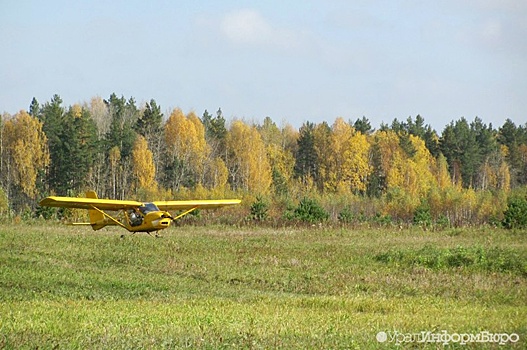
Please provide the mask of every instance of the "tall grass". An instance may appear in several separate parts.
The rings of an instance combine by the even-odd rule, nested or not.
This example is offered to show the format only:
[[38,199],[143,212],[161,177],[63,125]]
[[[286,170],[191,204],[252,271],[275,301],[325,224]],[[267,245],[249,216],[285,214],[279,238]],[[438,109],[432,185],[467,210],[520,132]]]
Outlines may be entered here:
[[[506,231],[481,229],[432,232],[392,229],[304,229],[235,228],[226,226],[200,227],[183,226],[166,230],[163,238],[156,239],[145,235],[129,235],[122,239],[117,228],[94,232],[85,227],[22,225],[0,226],[0,348],[343,348],[390,348],[396,345],[376,342],[376,334],[381,331],[418,332],[422,331],[477,332],[481,331],[519,333],[521,341],[515,347],[525,347],[527,343],[527,277],[523,272],[527,262],[527,244],[521,236]],[[455,256],[460,263],[453,263],[449,256]]]

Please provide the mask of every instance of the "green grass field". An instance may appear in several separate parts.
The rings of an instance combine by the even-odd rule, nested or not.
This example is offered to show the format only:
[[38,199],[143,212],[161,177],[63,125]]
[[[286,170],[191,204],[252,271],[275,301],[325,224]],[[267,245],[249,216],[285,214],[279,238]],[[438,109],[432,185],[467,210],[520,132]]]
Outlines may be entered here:
[[[156,239],[143,234],[120,236],[123,232],[116,228],[94,232],[86,227],[52,225],[0,225],[0,348],[109,348],[113,349],[172,348],[247,348],[382,349],[401,348],[394,339],[404,340],[406,334],[429,331],[435,334],[477,334],[481,332],[518,334],[519,340],[504,347],[527,348],[527,236],[525,232],[514,232],[492,229],[453,229],[428,233],[419,229],[290,229],[177,226],[166,230],[162,238]],[[472,343],[462,346],[453,336],[448,348],[505,348],[497,343]],[[407,343],[403,347],[443,348],[441,343]],[[388,335],[385,342],[377,342],[377,334]]]

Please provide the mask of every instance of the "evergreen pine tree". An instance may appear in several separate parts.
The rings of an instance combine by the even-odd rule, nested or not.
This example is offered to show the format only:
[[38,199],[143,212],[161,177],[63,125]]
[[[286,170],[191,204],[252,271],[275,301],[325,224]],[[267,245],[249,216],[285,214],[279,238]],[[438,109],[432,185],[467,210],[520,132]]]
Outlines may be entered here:
[[298,146],[298,150],[295,159],[295,165],[294,170],[295,176],[304,180],[304,181],[311,177],[314,180],[317,176],[317,155],[315,149],[315,142],[314,133],[315,125],[310,122],[306,122],[301,127],[299,131],[300,134],[297,142]]

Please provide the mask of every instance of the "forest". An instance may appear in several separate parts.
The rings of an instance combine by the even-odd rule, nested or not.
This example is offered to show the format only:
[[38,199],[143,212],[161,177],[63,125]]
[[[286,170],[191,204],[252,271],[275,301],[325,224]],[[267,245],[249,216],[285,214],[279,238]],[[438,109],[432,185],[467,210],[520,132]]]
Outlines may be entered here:
[[519,208],[527,209],[527,125],[517,125],[509,119],[496,128],[477,117],[470,121],[463,117],[452,121],[438,134],[420,115],[402,120],[396,119],[375,129],[366,117],[346,121],[338,116],[332,124],[305,122],[298,130],[288,124],[278,125],[267,116],[261,124],[238,119],[226,120],[221,110],[211,113],[205,110],[201,116],[175,108],[166,116],[154,99],[140,106],[133,98],[119,97],[114,93],[107,100],[96,96],[88,102],[66,106],[57,94],[41,105],[34,97],[28,108],[13,115],[4,112],[0,119],[0,214],[4,217],[59,217],[66,214],[37,207],[38,200],[49,195],[81,196],[86,189],[93,189],[103,198],[146,200],[237,197],[242,199],[251,220],[262,221],[305,220],[314,222],[320,219],[346,223],[370,221],[378,222],[432,224],[459,226],[508,223],[507,210],[520,199]]

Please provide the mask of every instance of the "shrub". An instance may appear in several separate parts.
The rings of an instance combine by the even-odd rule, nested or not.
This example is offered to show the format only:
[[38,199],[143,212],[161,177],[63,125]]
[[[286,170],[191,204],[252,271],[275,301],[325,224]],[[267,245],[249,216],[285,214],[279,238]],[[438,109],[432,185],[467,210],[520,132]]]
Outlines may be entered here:
[[324,210],[316,200],[308,198],[304,198],[294,210],[292,213],[292,218],[297,219],[301,221],[312,223],[321,222],[326,220],[329,218],[329,214]]
[[504,213],[504,218],[502,224],[505,228],[510,229],[520,229],[527,228],[527,199],[523,196],[511,196],[508,200],[508,204],[507,208]]
[[252,220],[259,221],[263,221],[267,219],[268,218],[268,214],[269,206],[267,202],[265,202],[261,196],[257,196],[255,202],[251,205],[250,210],[250,217]]
[[436,225],[441,228],[445,228],[450,227],[450,221],[448,217],[442,214],[437,218],[436,223]]
[[410,222],[414,213],[416,208],[420,205],[420,199],[401,188],[397,187],[389,188],[385,196],[386,203],[383,212],[387,213],[396,220]]
[[354,214],[353,213],[349,207],[345,207],[338,215],[338,221],[344,223],[350,223],[352,222],[354,218]]
[[38,218],[42,217],[43,218],[47,220],[53,218],[57,218],[59,215],[59,208],[53,207],[49,207],[37,206],[36,210],[35,211],[35,216]]
[[391,215],[387,214],[388,215],[382,215],[379,213],[377,213],[371,220],[373,223],[385,226],[392,225],[394,224],[394,220]]
[[414,212],[413,223],[416,225],[427,227],[431,226],[432,222],[432,217],[429,206],[423,204],[417,208]]

